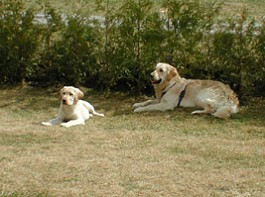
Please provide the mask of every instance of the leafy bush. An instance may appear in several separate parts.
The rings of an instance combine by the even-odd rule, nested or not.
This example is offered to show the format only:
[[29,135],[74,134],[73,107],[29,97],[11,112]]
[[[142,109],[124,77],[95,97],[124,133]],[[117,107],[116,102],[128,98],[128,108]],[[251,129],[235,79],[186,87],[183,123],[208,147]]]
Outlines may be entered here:
[[[111,5],[109,1],[97,0],[97,12],[104,15],[101,21],[93,20],[80,12],[67,17],[47,4],[39,10],[25,10],[19,0],[6,3],[1,2],[0,15],[0,83],[12,83],[19,82],[25,79],[46,84],[62,83],[94,86],[105,89],[114,89],[138,92],[145,92],[150,90],[149,73],[157,62],[161,61],[170,63],[178,68],[182,76],[189,78],[196,78],[220,80],[231,85],[241,96],[248,95],[264,96],[265,80],[265,21],[257,21],[248,17],[247,13],[244,9],[240,16],[232,18],[217,17],[223,4],[207,4],[194,0],[163,0],[159,9],[149,0],[124,0],[118,5]],[[45,24],[34,23],[35,13],[43,12],[46,20]]]
[[52,64],[49,72],[54,74],[49,76],[56,77],[49,80],[53,80],[64,81],[65,83],[80,84],[84,84],[93,72],[93,66],[96,65],[96,58],[94,54],[95,48],[97,48],[97,44],[96,35],[91,27],[88,26],[85,19],[77,15],[75,16],[69,16],[67,19],[67,23],[61,31],[61,36],[59,40],[51,47],[52,55]]
[[256,61],[259,59],[257,56],[261,57],[265,53],[261,49],[256,46],[258,40],[259,43],[264,35],[262,31],[263,26],[257,26],[257,22],[254,20],[248,20],[247,16],[244,10],[239,17],[234,18],[230,19],[225,22],[221,23],[226,25],[221,28],[221,29],[212,35],[212,46],[210,62],[212,63],[212,68],[210,72],[212,78],[220,79],[231,85],[236,91],[242,95],[247,95],[254,94],[256,88],[260,88],[264,87],[264,81],[261,76],[265,67],[264,62],[260,64]]
[[1,1],[0,4],[0,83],[15,83],[22,82],[25,78],[28,72],[30,72],[34,53],[38,45],[38,29],[35,28],[33,23],[34,15],[34,11],[29,9],[26,11],[20,1],[15,0],[13,1]]
[[43,10],[45,14],[46,23],[38,25],[42,32],[42,44],[38,52],[39,56],[39,60],[38,65],[35,70],[35,74],[30,78],[42,84],[44,83],[48,84],[65,83],[74,85],[85,84],[95,73],[97,63],[96,54],[98,50],[98,38],[97,29],[94,28],[91,21],[77,13],[73,15],[68,16],[54,10],[49,4],[45,4]]
[[118,87],[129,88],[132,90],[143,91],[146,87],[146,82],[151,69],[155,63],[155,59],[159,54],[159,46],[163,38],[159,33],[161,22],[159,19],[159,15],[152,10],[154,4],[150,1],[140,0],[137,2],[130,0],[125,0],[121,7],[114,9],[107,6],[101,6],[107,14],[106,17],[105,29],[103,29],[104,38],[104,47],[103,45],[104,52],[101,57],[101,67],[100,74],[99,72],[101,84],[108,88]]

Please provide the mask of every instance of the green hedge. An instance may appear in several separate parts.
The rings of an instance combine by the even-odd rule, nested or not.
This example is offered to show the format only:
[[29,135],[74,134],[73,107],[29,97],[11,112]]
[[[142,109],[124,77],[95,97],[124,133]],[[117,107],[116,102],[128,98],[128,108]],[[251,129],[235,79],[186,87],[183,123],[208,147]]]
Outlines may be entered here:
[[29,71],[29,65],[33,64],[32,60],[38,44],[38,29],[33,25],[34,14],[33,10],[24,10],[21,3],[18,1],[7,1],[5,4],[2,0],[0,3],[0,83],[16,83],[22,81],[26,76]]
[[[145,92],[150,90],[149,74],[157,62],[167,62],[177,67],[183,77],[191,78],[214,79],[227,83],[241,95],[264,96],[265,80],[265,21],[257,21],[250,18],[244,9],[240,15],[233,18],[219,17],[219,10],[223,8],[221,4],[204,4],[194,0],[163,0],[160,8],[149,0],[124,0],[118,5],[111,4],[106,1],[97,1],[97,9],[90,12],[102,13],[105,19],[104,21],[93,20],[92,17],[77,13],[66,17],[59,11],[53,9],[51,5],[47,4],[37,10],[25,9],[22,1],[15,0],[13,1],[1,1],[0,8],[0,84],[18,83],[24,80],[37,84],[51,85],[58,83],[77,85],[84,85],[97,88],[139,92]],[[36,22],[37,13],[43,13],[45,17],[44,23]]]

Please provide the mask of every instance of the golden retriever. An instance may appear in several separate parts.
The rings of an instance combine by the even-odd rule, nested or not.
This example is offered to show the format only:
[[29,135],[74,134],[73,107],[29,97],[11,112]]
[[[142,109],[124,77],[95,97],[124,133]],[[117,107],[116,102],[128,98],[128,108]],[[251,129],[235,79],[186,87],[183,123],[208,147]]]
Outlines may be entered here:
[[151,78],[152,84],[154,88],[156,96],[156,100],[149,100],[145,102],[140,103],[136,103],[132,106],[135,107],[134,112],[154,111],[161,111],[172,110],[177,107],[193,107],[201,109],[199,110],[193,111],[192,114],[210,114],[218,118],[225,119],[230,117],[232,113],[237,113],[239,110],[239,101],[236,95],[230,87],[218,81],[208,80],[197,80],[181,78],[177,72],[176,68],[166,63],[158,63],[155,70],[151,74]]
[[64,127],[69,127],[79,125],[85,125],[85,121],[89,119],[90,116],[96,115],[100,116],[104,116],[104,114],[98,113],[95,110],[93,106],[89,103],[80,99],[84,96],[83,92],[79,89],[72,86],[65,86],[60,90],[61,102],[60,107],[56,118],[52,119],[47,122],[42,122],[42,125],[48,126],[55,125],[59,124]]

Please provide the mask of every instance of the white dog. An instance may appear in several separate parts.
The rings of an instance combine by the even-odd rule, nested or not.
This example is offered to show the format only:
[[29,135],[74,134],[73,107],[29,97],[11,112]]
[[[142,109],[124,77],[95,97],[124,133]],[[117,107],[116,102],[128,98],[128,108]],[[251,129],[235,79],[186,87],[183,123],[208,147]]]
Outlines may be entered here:
[[94,108],[91,104],[85,101],[80,100],[78,100],[84,96],[83,92],[79,89],[71,86],[65,86],[60,90],[61,102],[57,117],[54,119],[52,119],[47,122],[42,122],[42,125],[48,126],[60,124],[61,126],[68,127],[79,125],[85,125],[85,121],[89,119],[90,116],[96,115],[100,116],[104,116],[104,114],[97,113]]
[[197,110],[191,113],[194,114],[211,114],[216,117],[223,119],[229,118],[232,113],[237,113],[239,110],[239,101],[236,95],[230,87],[218,81],[206,80],[189,80],[180,77],[176,69],[172,66],[168,64],[164,63],[158,63],[155,70],[151,74],[151,78],[153,86],[155,90],[156,98],[155,100],[149,100],[145,102],[133,104],[134,109],[135,108],[134,112],[155,111],[157,110],[160,111],[172,110],[176,107],[197,107],[203,110]]

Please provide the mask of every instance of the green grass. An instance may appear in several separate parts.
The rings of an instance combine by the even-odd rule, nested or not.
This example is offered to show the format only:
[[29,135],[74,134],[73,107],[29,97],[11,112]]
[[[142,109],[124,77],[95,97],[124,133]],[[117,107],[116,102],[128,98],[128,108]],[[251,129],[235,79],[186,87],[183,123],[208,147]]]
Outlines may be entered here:
[[123,93],[99,92],[84,88],[85,99],[92,103],[99,112],[104,112],[106,117],[94,117],[88,120],[85,126],[65,128],[59,126],[49,127],[42,126],[40,122],[50,119],[56,114],[59,105],[58,94],[58,88],[41,89],[26,87],[1,88],[0,123],[0,196],[7,196],[263,196],[265,191],[264,181],[265,175],[265,104],[264,99],[249,99],[241,109],[240,113],[235,115],[232,119],[224,121],[208,116],[190,116],[191,109],[178,109],[168,112],[134,114],[131,107],[133,103],[147,99],[143,97],[133,97]]

